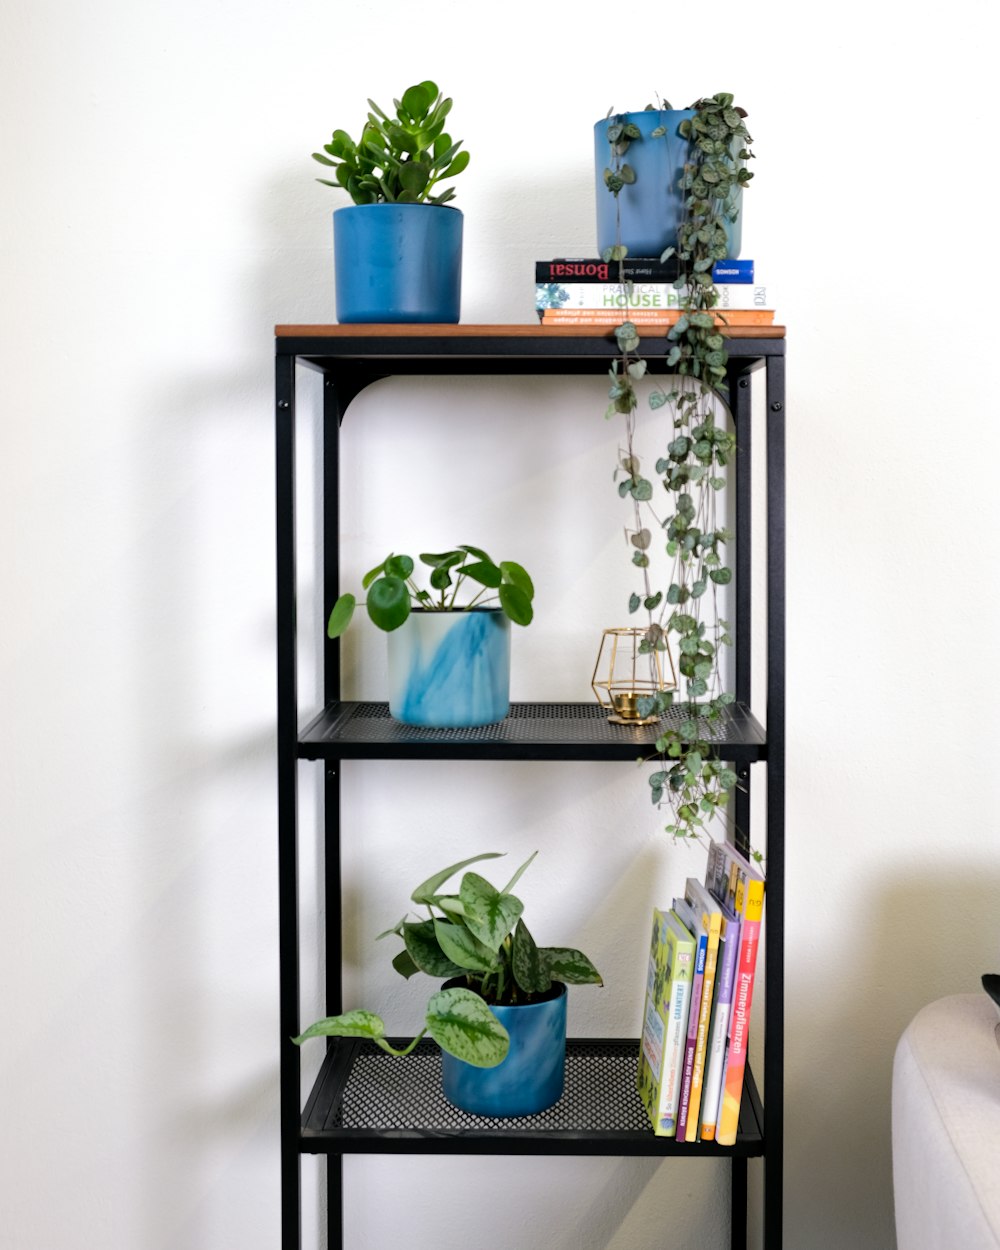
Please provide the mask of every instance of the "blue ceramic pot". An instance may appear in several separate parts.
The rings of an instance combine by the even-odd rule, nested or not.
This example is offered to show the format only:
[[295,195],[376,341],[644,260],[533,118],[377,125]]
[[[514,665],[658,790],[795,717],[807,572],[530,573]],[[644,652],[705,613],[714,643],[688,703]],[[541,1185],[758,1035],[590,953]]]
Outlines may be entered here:
[[463,214],[449,205],[383,203],[342,207],[333,213],[337,319],[342,323],[458,323],[460,311]]
[[[542,1002],[524,1005],[489,1007],[511,1036],[508,1056],[496,1067],[479,1069],[442,1051],[442,1076],[444,1096],[455,1106],[475,1114],[504,1117],[534,1114],[552,1106],[562,1096],[565,1076],[567,993],[565,984],[555,983],[556,996]],[[461,979],[447,984],[465,984]]]
[[[598,253],[616,244],[616,200],[604,184],[604,170],[610,166],[610,152],[607,136],[608,127],[617,122],[632,123],[640,130],[641,138],[631,142],[624,159],[635,171],[636,182],[623,187],[618,197],[621,223],[621,241],[633,257],[659,257],[665,249],[677,245],[677,230],[684,213],[684,197],[680,185],[689,145],[678,133],[679,123],[694,116],[695,110],[652,110],[614,115],[595,124],[594,131]],[[739,258],[741,243],[741,219],[738,215],[736,222],[727,226],[730,258]],[[664,126],[666,133],[661,137],[651,138],[652,130]],[[741,202],[742,192],[738,192],[737,205]]]
[[509,711],[510,644],[510,621],[500,609],[485,608],[451,612],[412,611],[403,625],[387,634],[389,693],[389,711],[394,718],[408,724],[440,728],[464,728],[502,721]]

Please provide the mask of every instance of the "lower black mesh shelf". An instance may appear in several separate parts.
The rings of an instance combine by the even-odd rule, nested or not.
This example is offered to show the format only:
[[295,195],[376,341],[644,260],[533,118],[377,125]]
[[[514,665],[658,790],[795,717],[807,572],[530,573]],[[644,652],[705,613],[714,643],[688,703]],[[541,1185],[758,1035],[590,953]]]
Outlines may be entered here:
[[414,1053],[401,1059],[386,1054],[371,1043],[338,1039],[328,1054],[303,1115],[301,1149],[310,1153],[371,1152],[614,1155],[762,1155],[761,1109],[752,1076],[748,1073],[736,1147],[721,1147],[711,1142],[685,1144],[654,1136],[635,1087],[637,1040],[572,1040],[568,1042],[565,1092],[557,1105],[540,1114],[506,1119],[476,1116],[453,1107],[440,1092],[440,1055],[435,1043],[423,1041]]
[[[652,726],[611,725],[606,712],[595,703],[513,703],[506,718],[496,724],[464,729],[430,729],[402,724],[391,717],[386,702],[340,702],[331,704],[299,734],[298,754],[304,758],[483,758],[609,760],[635,760],[638,755],[650,755],[658,736],[668,727],[680,728],[688,716],[678,707]],[[761,725],[744,705],[732,704],[717,722],[702,721],[699,732],[727,759],[745,763],[764,758],[767,740]]]

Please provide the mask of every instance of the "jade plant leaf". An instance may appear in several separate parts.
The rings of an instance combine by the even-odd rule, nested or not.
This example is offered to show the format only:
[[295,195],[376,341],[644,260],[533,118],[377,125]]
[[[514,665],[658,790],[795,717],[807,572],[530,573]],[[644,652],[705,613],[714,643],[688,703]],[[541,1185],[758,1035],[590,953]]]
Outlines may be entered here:
[[443,1049],[458,1058],[477,1067],[494,1067],[506,1057],[509,1046],[509,1035],[481,998],[469,990],[457,988],[438,991],[429,999],[426,1016],[427,1030]]

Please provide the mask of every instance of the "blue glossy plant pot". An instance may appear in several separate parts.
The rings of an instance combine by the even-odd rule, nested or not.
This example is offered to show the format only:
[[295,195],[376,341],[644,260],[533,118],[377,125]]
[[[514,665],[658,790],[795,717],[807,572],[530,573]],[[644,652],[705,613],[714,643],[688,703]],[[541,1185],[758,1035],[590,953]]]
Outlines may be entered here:
[[463,214],[449,205],[411,204],[373,204],[344,206],[333,213],[337,319],[342,323],[458,323],[460,314]]
[[[510,1034],[510,1048],[506,1058],[494,1068],[478,1068],[442,1051],[443,1093],[453,1105],[475,1114],[497,1117],[507,1117],[534,1114],[554,1105],[564,1093],[567,1004],[566,985],[555,983],[556,996],[546,1001],[526,1005],[494,1006],[489,1008]],[[464,984],[459,980],[447,984]]]
[[440,728],[465,728],[501,721],[509,712],[510,650],[510,621],[500,609],[485,608],[451,612],[413,611],[403,625],[387,634],[389,693],[389,711],[394,718],[407,724]]
[[[623,187],[618,196],[621,224],[621,241],[633,257],[659,257],[666,248],[677,245],[677,230],[684,213],[684,196],[680,186],[689,145],[678,133],[680,122],[695,116],[695,110],[653,110],[613,115],[594,125],[595,179],[598,250],[599,254],[617,242],[615,198],[604,184],[604,171],[611,163],[607,132],[609,126],[617,122],[632,123],[639,129],[642,138],[632,141],[623,159],[635,171],[636,181]],[[727,224],[728,257],[739,258],[741,243],[741,215],[735,223]],[[661,137],[651,137],[652,131],[662,125],[666,133]],[[742,192],[737,192],[737,207],[741,207]]]

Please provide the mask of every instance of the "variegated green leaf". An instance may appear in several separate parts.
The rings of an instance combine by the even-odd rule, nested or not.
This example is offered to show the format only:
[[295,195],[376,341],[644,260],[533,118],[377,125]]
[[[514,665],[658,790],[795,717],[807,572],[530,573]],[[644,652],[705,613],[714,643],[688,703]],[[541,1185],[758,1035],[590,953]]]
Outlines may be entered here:
[[459,966],[459,971],[489,972],[498,968],[498,960],[495,952],[480,942],[463,926],[436,919],[433,923],[435,937],[446,958]]
[[424,904],[429,904],[437,893],[442,885],[457,872],[471,864],[487,859],[502,857],[502,853],[483,853],[457,863],[433,875],[415,889],[411,897],[414,902]]
[[464,874],[460,889],[460,899],[465,911],[464,920],[467,928],[476,939],[495,952],[513,928],[523,910],[523,902],[512,894],[499,892],[488,880],[473,872]]
[[515,931],[512,946],[512,971],[517,984],[527,993],[542,993],[551,987],[551,977],[540,958],[538,949],[527,927],[522,920]]
[[437,939],[433,920],[403,925],[403,937],[407,951],[415,964],[422,971],[433,977],[446,978],[464,973],[465,968],[454,963],[443,953]]
[[503,889],[502,893],[506,894],[510,892],[536,857],[538,853],[536,849],[518,869],[510,880]]
[[603,984],[603,978],[588,957],[578,950],[569,948],[546,947],[538,950],[540,961],[552,979],[562,981],[568,984]]
[[441,1048],[459,1059],[478,1067],[494,1067],[506,1057],[509,1046],[509,1035],[482,999],[471,991],[459,987],[436,992],[428,1002],[426,1021],[428,1031]]
[[377,1015],[364,1010],[353,1010],[343,1014],[322,1019],[313,1024],[297,1037],[291,1039],[298,1045],[311,1038],[321,1036],[361,1037],[375,1040],[385,1035],[384,1021]]

